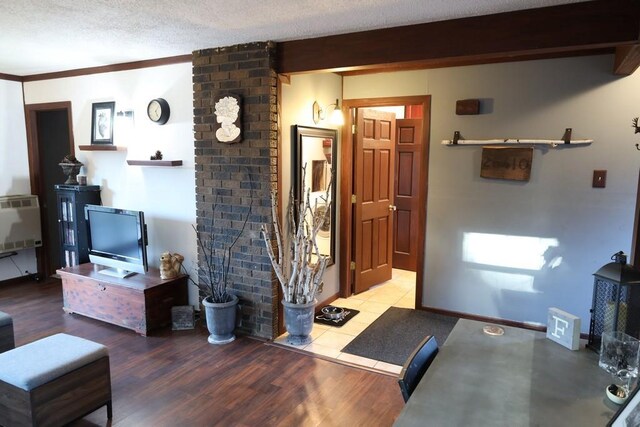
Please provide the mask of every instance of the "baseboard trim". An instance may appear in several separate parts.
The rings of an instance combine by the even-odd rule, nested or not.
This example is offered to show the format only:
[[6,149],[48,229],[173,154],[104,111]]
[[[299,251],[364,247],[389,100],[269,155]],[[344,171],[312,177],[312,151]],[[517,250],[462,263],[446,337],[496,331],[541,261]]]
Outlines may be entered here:
[[[547,327],[543,325],[536,325],[524,322],[520,322],[497,318],[475,315],[467,313],[441,309],[432,307],[426,307],[422,306],[417,309],[434,313],[439,314],[454,316],[462,318],[484,322],[500,324],[502,325],[537,331],[546,333]],[[588,333],[580,333],[580,339],[588,339]]]
[[0,282],[0,286],[8,285],[12,285],[24,283],[28,282],[33,281],[33,277],[30,275],[22,275],[24,276],[19,276],[1,281]]

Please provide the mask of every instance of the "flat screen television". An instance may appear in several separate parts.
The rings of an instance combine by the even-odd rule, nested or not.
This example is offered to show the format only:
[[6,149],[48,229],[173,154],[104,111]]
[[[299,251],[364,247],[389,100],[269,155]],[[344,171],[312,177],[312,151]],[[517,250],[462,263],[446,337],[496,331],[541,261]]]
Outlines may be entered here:
[[143,212],[96,205],[85,205],[85,216],[88,234],[88,249],[90,262],[104,266],[109,268],[98,271],[102,274],[123,278],[138,273],[145,274],[148,268],[146,248],[147,244],[147,235]]

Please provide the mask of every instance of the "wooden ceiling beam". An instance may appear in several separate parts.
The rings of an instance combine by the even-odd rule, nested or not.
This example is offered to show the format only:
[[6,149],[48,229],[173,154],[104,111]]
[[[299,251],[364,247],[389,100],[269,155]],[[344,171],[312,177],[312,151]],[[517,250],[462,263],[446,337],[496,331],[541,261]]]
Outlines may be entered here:
[[[322,70],[327,71],[347,72],[388,69],[393,64],[401,64],[395,68],[423,68],[480,63],[512,61],[526,59],[577,55],[592,52],[613,51],[620,46],[634,45],[640,42],[640,0],[598,0],[570,4],[436,22],[278,43],[276,68],[279,73],[299,73]],[[624,63],[631,61],[633,56],[625,55]]]
[[615,51],[614,74],[626,76],[632,74],[640,65],[640,44],[630,45],[618,46]]

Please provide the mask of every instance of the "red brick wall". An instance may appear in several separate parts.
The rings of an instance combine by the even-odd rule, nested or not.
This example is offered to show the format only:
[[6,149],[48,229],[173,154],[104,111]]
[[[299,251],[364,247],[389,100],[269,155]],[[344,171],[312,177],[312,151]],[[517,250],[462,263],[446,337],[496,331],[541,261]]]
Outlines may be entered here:
[[[234,248],[229,273],[230,291],[240,297],[241,323],[238,332],[272,339],[277,330],[278,301],[276,284],[271,264],[260,236],[260,225],[271,222],[270,189],[277,185],[277,140],[276,73],[274,69],[275,44],[270,41],[194,51],[193,56],[194,125],[197,213],[197,226],[205,238],[213,232],[217,239],[232,238],[241,228],[244,215],[252,198],[253,205],[247,226]],[[214,97],[227,94],[241,95],[242,142],[234,144],[217,143],[214,132],[215,119],[213,101]],[[200,276],[202,276],[203,256],[199,247]],[[214,227],[210,227],[216,201]]]

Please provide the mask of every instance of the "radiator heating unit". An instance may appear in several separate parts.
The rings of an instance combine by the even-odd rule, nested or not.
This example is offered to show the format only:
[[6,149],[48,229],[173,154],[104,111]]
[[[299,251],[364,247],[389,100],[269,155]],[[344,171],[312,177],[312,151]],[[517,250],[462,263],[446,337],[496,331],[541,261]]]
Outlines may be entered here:
[[42,246],[41,226],[40,217],[40,210],[37,196],[33,195],[14,195],[10,196],[0,196],[0,253],[12,252],[24,249],[38,247]]

